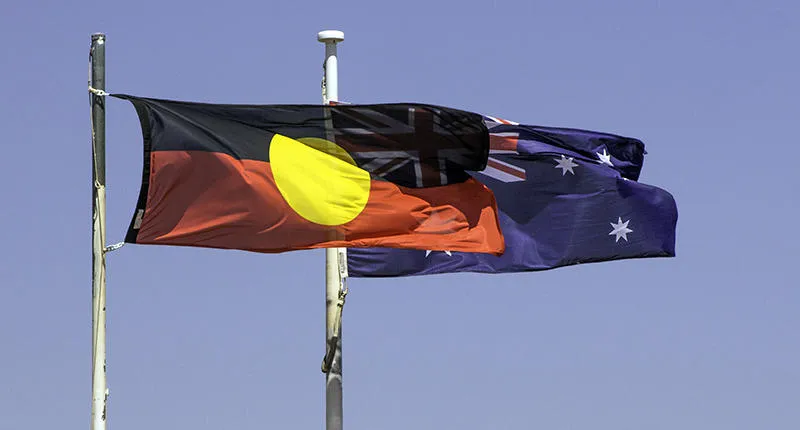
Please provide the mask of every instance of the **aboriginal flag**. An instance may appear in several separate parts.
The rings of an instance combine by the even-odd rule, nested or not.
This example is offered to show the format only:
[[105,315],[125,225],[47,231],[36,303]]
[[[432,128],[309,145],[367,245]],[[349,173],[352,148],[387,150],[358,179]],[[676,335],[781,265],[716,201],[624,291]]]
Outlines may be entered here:
[[140,195],[126,237],[127,243],[209,247],[271,253],[326,247],[385,247],[503,254],[504,246],[493,192],[466,172],[484,170],[488,161],[489,133],[481,115],[446,107],[420,104],[324,105],[228,105],[165,100],[114,94],[133,103],[142,127],[144,163]]

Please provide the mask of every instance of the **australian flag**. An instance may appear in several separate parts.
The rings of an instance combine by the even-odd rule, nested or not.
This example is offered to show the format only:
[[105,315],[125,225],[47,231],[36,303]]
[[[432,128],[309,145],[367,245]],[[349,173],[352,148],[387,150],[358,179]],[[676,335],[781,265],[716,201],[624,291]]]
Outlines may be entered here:
[[490,158],[487,167],[473,176],[493,190],[498,203],[500,222],[507,249],[502,256],[475,253],[375,248],[348,248],[347,255],[349,275],[355,277],[391,277],[459,272],[502,273],[546,270],[575,264],[637,258],[674,257],[677,208],[673,196],[663,189],[638,182],[645,151],[641,140],[611,134],[584,130],[524,125],[488,116],[483,120],[489,129],[491,138]]

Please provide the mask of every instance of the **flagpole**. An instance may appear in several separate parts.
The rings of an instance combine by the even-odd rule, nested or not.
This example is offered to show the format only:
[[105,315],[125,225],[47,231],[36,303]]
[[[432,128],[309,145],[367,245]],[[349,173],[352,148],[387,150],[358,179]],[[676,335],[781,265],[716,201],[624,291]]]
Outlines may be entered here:
[[106,176],[105,171],[105,100],[101,92],[105,90],[105,34],[96,33],[91,35],[90,57],[91,61],[90,87],[96,91],[91,92],[92,158],[92,198],[93,202],[92,221],[92,264],[93,268],[92,289],[92,395],[91,420],[91,430],[106,430],[107,383],[106,378],[106,315],[105,234],[106,230],[105,215],[106,210],[105,187]]
[[[346,276],[346,248],[326,248],[326,354],[321,368],[326,375],[326,389],[325,393],[326,407],[326,430],[342,430],[343,426],[341,326],[341,314],[346,290],[344,285]],[[327,30],[317,33],[318,41],[325,44],[325,53],[323,87],[323,104],[338,101],[338,70],[337,43],[344,41],[344,32],[333,30]]]

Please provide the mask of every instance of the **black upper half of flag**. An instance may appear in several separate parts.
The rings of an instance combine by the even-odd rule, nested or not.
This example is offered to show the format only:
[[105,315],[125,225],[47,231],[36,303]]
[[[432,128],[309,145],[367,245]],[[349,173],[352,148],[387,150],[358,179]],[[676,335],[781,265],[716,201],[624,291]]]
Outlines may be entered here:
[[333,142],[348,152],[358,166],[371,173],[373,178],[386,180],[408,187],[438,186],[465,180],[470,176],[465,171],[480,171],[486,168],[489,151],[489,134],[482,115],[449,107],[414,103],[397,103],[346,105],[326,105],[280,104],[268,105],[216,104],[147,98],[121,94],[111,94],[117,98],[129,100],[136,109],[142,128],[146,159],[153,151],[203,151],[223,153],[238,159],[248,159],[269,162],[269,142],[276,133],[295,139],[316,138]]

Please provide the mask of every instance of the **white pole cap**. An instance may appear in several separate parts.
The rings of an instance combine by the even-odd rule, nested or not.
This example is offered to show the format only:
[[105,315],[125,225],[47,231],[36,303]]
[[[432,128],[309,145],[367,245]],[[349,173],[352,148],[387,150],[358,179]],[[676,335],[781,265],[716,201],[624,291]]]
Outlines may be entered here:
[[335,43],[340,42],[344,40],[344,34],[342,31],[334,30],[325,30],[319,32],[317,37],[319,42],[328,43]]

